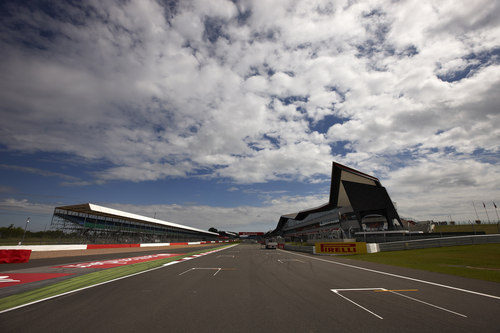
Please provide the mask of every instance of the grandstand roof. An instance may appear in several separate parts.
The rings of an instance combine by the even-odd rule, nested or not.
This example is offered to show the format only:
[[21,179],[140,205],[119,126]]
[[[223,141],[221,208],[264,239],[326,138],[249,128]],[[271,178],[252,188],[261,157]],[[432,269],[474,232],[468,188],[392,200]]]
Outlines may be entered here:
[[170,222],[160,220],[153,218],[148,217],[122,211],[89,203],[84,203],[86,204],[81,204],[66,206],[55,207],[55,209],[59,209],[81,213],[92,214],[97,216],[117,218],[130,221],[138,222],[161,225],[176,228],[197,232],[214,235],[218,235],[218,233],[211,232],[187,226]]

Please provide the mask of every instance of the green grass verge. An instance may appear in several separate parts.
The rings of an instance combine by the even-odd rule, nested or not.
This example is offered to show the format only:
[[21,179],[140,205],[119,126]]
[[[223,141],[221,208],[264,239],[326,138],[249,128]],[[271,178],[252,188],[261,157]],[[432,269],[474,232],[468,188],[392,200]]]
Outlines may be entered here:
[[65,280],[48,286],[14,295],[0,299],[0,311],[56,295],[104,282],[136,273],[161,266],[166,263],[177,260],[181,258],[197,254],[211,251],[229,246],[228,244],[220,247],[197,251],[173,257],[134,264],[97,271]]
[[482,244],[480,245],[470,245],[410,250],[400,251],[382,252],[371,254],[349,256],[350,259],[366,261],[430,271],[489,281],[500,282],[500,244]]

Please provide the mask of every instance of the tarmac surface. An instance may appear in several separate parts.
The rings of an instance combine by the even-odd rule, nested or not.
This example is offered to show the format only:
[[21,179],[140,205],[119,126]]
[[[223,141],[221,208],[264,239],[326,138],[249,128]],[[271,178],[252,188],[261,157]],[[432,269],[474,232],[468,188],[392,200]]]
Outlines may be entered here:
[[5,287],[0,285],[0,298],[36,289],[64,280],[96,271],[102,270],[101,266],[95,266],[87,268],[66,268],[57,266],[110,260],[135,257],[141,257],[158,254],[183,254],[191,252],[216,248],[220,246],[214,245],[193,246],[186,246],[164,247],[154,249],[140,248],[110,249],[87,250],[87,253],[82,255],[77,252],[73,251],[77,255],[71,256],[53,257],[61,254],[57,252],[68,252],[66,251],[54,251],[43,258],[31,260],[26,263],[6,264],[0,265],[0,275],[7,276],[10,274],[43,274],[47,273],[52,274],[70,274],[63,276],[57,277],[45,280]]
[[[280,250],[264,250],[259,245],[241,244],[219,252],[52,299],[0,314],[0,331],[5,332],[88,332],[108,332],[157,331],[184,332],[207,331],[232,332],[402,332],[500,332],[500,284],[496,283],[390,266],[356,261],[338,257],[318,256]],[[161,250],[155,253],[167,253],[172,251]],[[59,258],[59,265],[68,258]]]
[[[33,255],[38,253],[33,252],[29,262],[25,263],[10,264],[0,265],[0,273],[7,272],[19,271],[31,268],[48,266],[53,265],[59,265],[98,260],[107,260],[152,254],[161,253],[187,253],[221,246],[221,244],[213,244],[199,246],[195,245],[187,246],[176,246],[156,248],[130,248],[108,249],[85,250],[86,253],[82,254],[78,253],[81,251],[50,251],[54,255],[50,257],[32,259]],[[75,252],[77,253],[70,256],[64,256],[58,257],[59,252]]]

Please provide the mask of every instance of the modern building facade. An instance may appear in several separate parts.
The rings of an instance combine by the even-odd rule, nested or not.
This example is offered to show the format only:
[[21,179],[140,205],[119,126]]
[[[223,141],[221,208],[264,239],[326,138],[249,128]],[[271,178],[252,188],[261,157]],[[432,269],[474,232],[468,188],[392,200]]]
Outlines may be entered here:
[[377,178],[333,161],[329,201],[323,205],[295,213],[287,214],[280,217],[277,227],[271,234],[280,236],[290,239],[310,240],[319,239],[331,239],[354,238],[357,233],[384,232],[394,231],[403,229],[400,218],[386,190]]

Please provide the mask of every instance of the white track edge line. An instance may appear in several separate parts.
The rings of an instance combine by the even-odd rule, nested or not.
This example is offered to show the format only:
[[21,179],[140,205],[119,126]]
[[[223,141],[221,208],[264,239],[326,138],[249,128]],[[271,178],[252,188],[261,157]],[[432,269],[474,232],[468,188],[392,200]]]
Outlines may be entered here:
[[[293,254],[299,256],[329,263],[348,267],[367,271],[380,274],[386,275],[403,279],[405,279],[422,283],[436,286],[446,288],[463,292],[477,295],[491,298],[500,300],[500,297],[488,294],[478,292],[460,288],[450,286],[428,281],[418,279],[400,275],[375,270],[358,266],[337,262],[313,257],[295,253],[290,251],[286,251],[287,253]],[[279,251],[285,252],[284,250],[279,249]]]
[[422,303],[427,305],[444,311],[449,312],[458,316],[460,316],[466,318],[467,318],[467,316],[462,314],[433,304],[405,295],[394,291],[386,290],[387,291],[394,294],[410,299],[414,301]]
[[375,313],[371,311],[357,303],[346,297],[342,295],[337,291],[336,291],[333,289],[330,290],[335,293],[337,295],[345,299],[359,307],[364,310],[375,316],[380,319],[382,319],[384,318]]
[[[65,292],[61,294],[55,295],[35,301],[24,304],[11,308],[0,311],[0,314],[21,308],[38,303],[55,298],[73,293],[87,289],[88,289],[109,283],[130,277],[141,274],[156,270],[167,266],[163,265],[158,267],[147,270],[135,273],[114,279],[106,281],[96,284]],[[230,246],[214,251],[207,252],[206,254],[209,254],[227,249],[239,245],[237,244]],[[166,264],[172,265],[174,263],[184,262],[182,261],[174,261]]]

